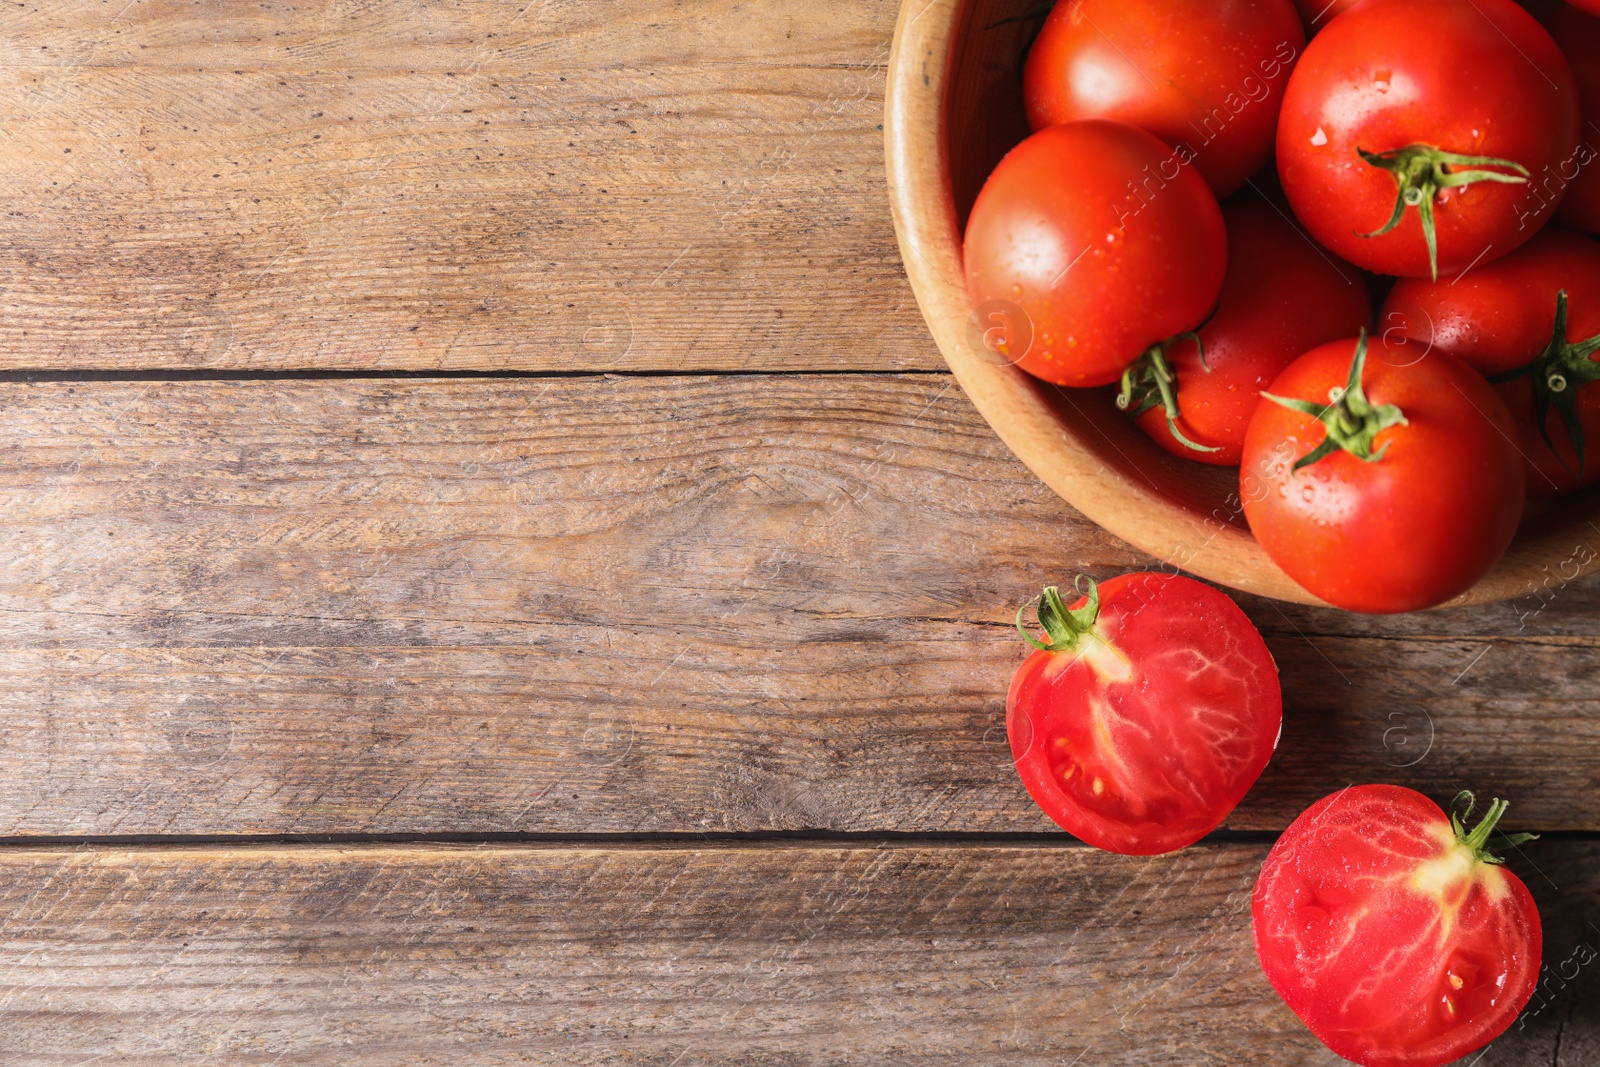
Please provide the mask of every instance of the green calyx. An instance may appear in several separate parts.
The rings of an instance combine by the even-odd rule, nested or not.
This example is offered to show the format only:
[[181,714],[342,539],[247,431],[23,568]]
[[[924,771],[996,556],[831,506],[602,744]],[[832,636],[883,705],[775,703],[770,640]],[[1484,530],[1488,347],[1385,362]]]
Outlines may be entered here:
[[[1031,601],[1019,609],[1016,620],[1017,629],[1030,646],[1037,650],[1049,652],[1065,652],[1075,650],[1083,636],[1092,632],[1099,614],[1100,600],[1097,582],[1088,576],[1079,576],[1074,583],[1078,592],[1088,600],[1083,608],[1072,610],[1066,607],[1057,587],[1047,587],[1036,601]],[[1024,618],[1029,606],[1036,603],[1038,623],[1050,639],[1046,642],[1039,641],[1025,623]]]
[[1555,452],[1555,447],[1548,426],[1548,416],[1552,406],[1560,414],[1573,446],[1578,465],[1575,473],[1582,476],[1585,463],[1585,436],[1577,405],[1577,393],[1582,386],[1600,379],[1600,363],[1591,358],[1600,348],[1600,335],[1577,343],[1568,341],[1568,294],[1564,290],[1558,293],[1554,328],[1551,342],[1533,361],[1517,369],[1489,378],[1492,383],[1503,383],[1526,377],[1531,379],[1535,397],[1537,422],[1546,444]]
[[1514,848],[1538,838],[1535,834],[1525,833],[1491,836],[1500,820],[1509,807],[1509,801],[1494,799],[1479,824],[1469,831],[1464,821],[1472,816],[1476,803],[1474,793],[1464,790],[1455,799],[1452,805],[1451,823],[1459,843],[1471,851],[1478,861],[1497,865],[1503,863],[1503,859],[1492,851]]
[[1398,193],[1391,220],[1379,230],[1358,236],[1369,238],[1387,235],[1399,226],[1408,208],[1417,208],[1427,244],[1433,280],[1438,279],[1438,256],[1435,211],[1435,199],[1444,190],[1483,181],[1511,184],[1526,184],[1531,176],[1527,168],[1511,160],[1446,152],[1427,144],[1413,144],[1402,148],[1376,154],[1357,148],[1359,155],[1370,165],[1389,172],[1397,183]]
[[1124,372],[1117,401],[1118,408],[1129,413],[1135,418],[1159,407],[1164,410],[1169,429],[1174,438],[1191,451],[1218,452],[1221,448],[1203,446],[1189,439],[1177,428],[1180,412],[1177,400],[1177,379],[1175,371],[1165,357],[1165,349],[1181,340],[1192,339],[1198,349],[1201,364],[1209,374],[1210,367],[1206,364],[1203,342],[1199,334],[1193,331],[1180,334],[1152,347]]
[[1368,336],[1363,328],[1359,338],[1347,385],[1331,391],[1328,405],[1322,405],[1295,398],[1285,398],[1262,392],[1262,398],[1310,416],[1323,423],[1326,429],[1326,438],[1319,447],[1298,461],[1293,468],[1296,472],[1317,462],[1336,451],[1343,450],[1368,463],[1379,462],[1389,446],[1373,451],[1376,435],[1395,425],[1407,425],[1407,419],[1397,405],[1374,405],[1366,397],[1361,383],[1368,351]]

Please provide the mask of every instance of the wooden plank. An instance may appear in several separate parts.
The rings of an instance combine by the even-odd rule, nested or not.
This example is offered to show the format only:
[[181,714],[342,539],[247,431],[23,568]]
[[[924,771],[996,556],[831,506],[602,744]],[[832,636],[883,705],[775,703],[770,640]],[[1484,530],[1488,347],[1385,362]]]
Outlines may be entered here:
[[[140,834],[1049,830],[1011,770],[1002,717],[1006,682],[1025,650],[1010,628],[1015,606],[1049,582],[1149,565],[1070,510],[1020,468],[942,376],[63,384],[0,385],[0,500],[8,547],[0,582],[0,836]],[[1484,611],[1380,620],[1246,602],[1281,664],[1289,708],[1280,755],[1229,825],[1237,829],[1280,829],[1311,801],[1354,781],[1396,781],[1446,799],[1465,786],[1511,798],[1518,828],[1600,830],[1599,584],[1563,591],[1521,635],[1486,623]]]
[[942,367],[905,282],[884,199],[881,93],[896,0],[763,0],[664,5],[655,0],[489,0],[295,3],[65,0],[47,5],[7,5],[0,15],[0,175],[10,193],[0,246],[0,366],[15,368],[884,369]]
[[[1200,847],[1165,859],[1129,860],[1077,848],[837,847],[797,845],[729,848],[272,848],[22,851],[0,853],[0,906],[8,918],[0,954],[0,1051],[17,1067],[108,1059],[127,1064],[647,1064],[949,1064],[1330,1065],[1335,1062],[1278,1000],[1259,971],[1249,934],[1249,902],[1263,846]],[[1600,900],[1596,844],[1541,845],[1537,859],[1551,883],[1529,874],[1545,920],[1549,980],[1529,1017],[1474,1063],[1479,1067],[1588,1064],[1600,1034],[1593,966],[1598,935],[1586,920]]]

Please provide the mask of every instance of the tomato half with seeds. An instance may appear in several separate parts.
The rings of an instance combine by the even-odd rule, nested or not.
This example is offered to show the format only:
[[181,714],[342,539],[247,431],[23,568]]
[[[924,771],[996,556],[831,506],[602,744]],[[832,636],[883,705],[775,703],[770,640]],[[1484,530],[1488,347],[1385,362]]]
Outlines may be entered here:
[[1469,831],[1471,794],[1462,794],[1465,812],[1450,816],[1424,795],[1395,785],[1351,786],[1315,804],[1295,820],[1270,851],[1255,887],[1252,911],[1255,948],[1269,982],[1307,1027],[1335,1053],[1364,1067],[1441,1067],[1482,1047],[1506,1030],[1530,999],[1539,978],[1543,935],[1537,906],[1524,883],[1492,854],[1491,847],[1521,845],[1529,834],[1492,842],[1489,837],[1508,805],[1496,800],[1480,823]]
[[1380,328],[1412,339],[1420,352],[1431,346],[1458,358],[1492,380],[1518,426],[1517,439],[1526,462],[1529,496],[1548,497],[1600,481],[1600,336],[1600,241],[1551,227],[1513,254],[1450,281],[1402,280],[1392,290],[1380,316]]
[[1093,387],[1116,383],[1125,368],[1153,345],[1199,324],[1213,308],[1221,289],[1227,261],[1226,236],[1220,209],[1207,183],[1152,134],[1108,119],[1056,125],[1031,136],[1001,161],[976,200],[965,235],[965,268],[970,299],[980,315],[997,306],[1027,318],[1025,350],[999,353],[1029,373],[1060,386]]
[[1378,273],[1406,276],[1449,276],[1508,253],[1533,236],[1555,210],[1555,203],[1533,195],[1529,182],[1557,169],[1579,140],[1579,101],[1571,67],[1546,30],[1513,0],[1364,0],[1335,19],[1309,43],[1287,86],[1277,137],[1277,160],[1281,181],[1296,214],[1318,240],[1344,259]]
[[1500,560],[1517,530],[1525,504],[1526,479],[1513,419],[1491,385],[1468,365],[1439,350],[1419,354],[1417,345],[1362,337],[1323,346],[1296,360],[1267,390],[1247,430],[1240,493],[1247,522],[1264,550],[1289,576],[1314,595],[1340,608],[1367,613],[1398,613],[1436,606],[1468,590]]
[[1139,572],[1100,583],[1080,578],[1083,595],[1069,609],[1055,588],[1046,589],[1037,610],[1046,641],[1035,639],[1018,616],[1018,627],[1036,651],[1017,670],[1008,693],[1007,729],[1017,769],[1031,796],[1056,823],[1092,846],[1125,855],[1154,855],[1189,846],[1219,826],[1249,790],[1269,762],[1281,731],[1282,699],[1276,666],[1257,629],[1228,596],[1191,578]]
[[1206,178],[1220,198],[1237,191],[1269,162],[1284,89],[1304,41],[1303,27],[1291,0],[1061,0],[1051,11],[1029,53],[1024,70],[1024,97],[1032,129],[1090,118],[1108,118],[1139,126],[1180,151]]
[[1215,465],[1236,466],[1240,462],[1246,429],[1263,390],[1296,358],[1325,343],[1352,336],[1370,324],[1372,309],[1365,276],[1357,268],[1337,261],[1294,225],[1283,209],[1247,194],[1223,207],[1229,245],[1229,265],[1217,312],[1195,334],[1152,349],[1125,373],[1118,406],[1136,415],[1140,427],[1169,453]]

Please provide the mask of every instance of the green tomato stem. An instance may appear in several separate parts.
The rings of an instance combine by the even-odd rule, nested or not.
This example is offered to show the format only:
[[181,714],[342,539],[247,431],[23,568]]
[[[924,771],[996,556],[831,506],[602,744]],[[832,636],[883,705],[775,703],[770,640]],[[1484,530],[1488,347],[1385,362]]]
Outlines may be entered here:
[[1201,365],[1209,374],[1210,368],[1205,359],[1204,343],[1198,332],[1190,331],[1175,336],[1150,348],[1124,372],[1116,403],[1120,410],[1128,411],[1134,419],[1158,407],[1164,409],[1169,429],[1175,439],[1190,450],[1202,452],[1219,452],[1222,448],[1203,446],[1189,439],[1177,426],[1181,414],[1177,398],[1177,374],[1165,357],[1165,349],[1181,340],[1192,339],[1198,349]]
[[[1444,190],[1483,181],[1511,184],[1526,184],[1531,176],[1528,169],[1515,161],[1484,156],[1471,156],[1448,152],[1426,144],[1419,143],[1377,154],[1357,147],[1359,156],[1369,164],[1390,173],[1397,185],[1397,195],[1391,219],[1379,230],[1357,236],[1373,238],[1388,234],[1399,226],[1408,208],[1417,209],[1424,233],[1433,281],[1438,279],[1438,258],[1435,202]],[[1516,172],[1507,174],[1489,167]]]
[[1586,439],[1577,403],[1577,394],[1582,386],[1600,379],[1600,364],[1593,357],[1600,348],[1600,335],[1578,342],[1568,341],[1568,293],[1564,290],[1558,293],[1554,328],[1551,342],[1530,363],[1505,373],[1491,377],[1490,382],[1505,383],[1524,377],[1530,378],[1535,393],[1536,417],[1543,438],[1554,454],[1556,450],[1548,426],[1548,416],[1552,406],[1559,413],[1566,428],[1577,459],[1576,473],[1581,477],[1585,466]]
[[1491,841],[1491,835],[1510,805],[1508,801],[1494,798],[1480,823],[1469,831],[1464,821],[1471,816],[1475,807],[1475,795],[1469,791],[1462,791],[1452,805],[1451,823],[1459,843],[1471,851],[1478,861],[1498,865],[1504,860],[1490,851],[1492,845],[1495,850],[1517,847],[1524,843],[1537,839],[1537,835],[1526,833],[1496,836]]
[[1374,405],[1366,397],[1362,382],[1369,344],[1367,332],[1363,328],[1359,338],[1347,386],[1332,390],[1328,404],[1322,405],[1296,398],[1285,398],[1262,392],[1262,398],[1310,416],[1324,424],[1327,436],[1321,445],[1296,463],[1293,469],[1296,473],[1341,449],[1370,464],[1380,461],[1389,448],[1388,444],[1374,453],[1373,445],[1378,434],[1392,426],[1409,424],[1402,411],[1397,405]]
[[[1097,581],[1086,575],[1080,575],[1073,585],[1087,600],[1085,607],[1075,610],[1067,608],[1056,586],[1044,588],[1041,597],[1022,606],[1017,613],[1016,622],[1017,629],[1027,643],[1036,650],[1050,652],[1063,652],[1075,650],[1084,635],[1092,633],[1099,614],[1100,600]],[[1050,639],[1043,642],[1037,639],[1025,623],[1025,615],[1029,606],[1036,603],[1038,624]]]

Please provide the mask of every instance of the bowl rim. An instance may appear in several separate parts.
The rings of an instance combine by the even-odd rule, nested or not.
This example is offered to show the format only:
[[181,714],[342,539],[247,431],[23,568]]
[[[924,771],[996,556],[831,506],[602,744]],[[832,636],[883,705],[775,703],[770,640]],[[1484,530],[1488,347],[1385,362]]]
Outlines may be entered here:
[[[1092,437],[1061,420],[1046,397],[1049,389],[1075,407],[1070,391],[1057,389],[997,360],[974,341],[976,320],[967,299],[955,203],[948,167],[945,120],[958,31],[975,0],[902,0],[887,69],[884,130],[890,206],[904,267],[925,320],[952,374],[990,427],[1025,466],[1067,502],[1104,529],[1169,566],[1238,591],[1300,604],[1323,605],[1274,563],[1250,533],[1232,521],[1198,513],[1180,503],[1149,492],[1125,472],[1108,467],[1099,457]],[[1489,575],[1441,608],[1494,603],[1558,587],[1600,567],[1600,525],[1563,522],[1536,534],[1525,530]],[[1593,534],[1594,546],[1572,540],[1582,529]]]

